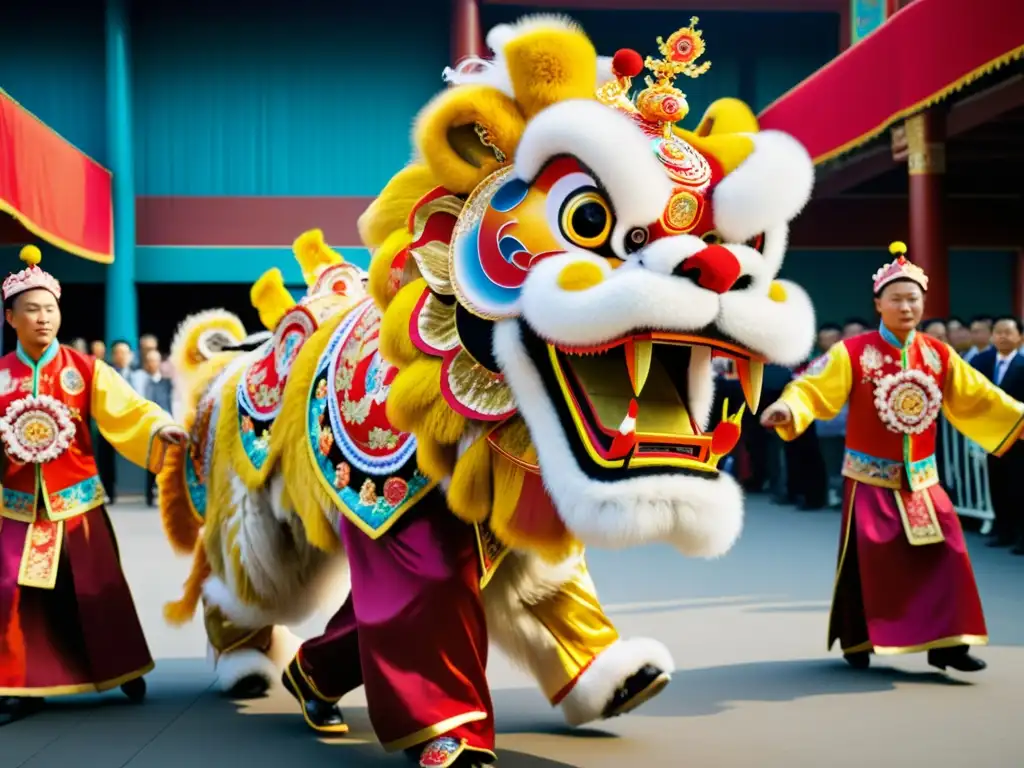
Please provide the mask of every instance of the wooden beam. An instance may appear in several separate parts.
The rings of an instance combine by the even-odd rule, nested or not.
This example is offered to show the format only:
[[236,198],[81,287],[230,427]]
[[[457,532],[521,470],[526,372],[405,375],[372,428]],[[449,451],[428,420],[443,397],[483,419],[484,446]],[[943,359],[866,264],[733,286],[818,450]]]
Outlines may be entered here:
[[[836,249],[883,249],[894,240],[908,240],[909,206],[907,197],[849,197],[816,199],[811,201],[793,225],[790,234],[790,248],[831,250]],[[949,248],[996,248],[1017,249],[1024,240],[1024,221],[1020,215],[1024,202],[1019,196],[998,197],[948,198],[945,203],[944,217]]]
[[[947,140],[956,137],[963,137],[969,140],[968,132],[992,121],[1024,104],[1024,75],[1016,75],[985,90],[956,102],[950,106],[946,120],[946,130]],[[897,167],[897,161],[892,158],[891,148],[888,143],[883,147],[872,147],[850,155],[847,161],[836,165],[820,177],[815,194],[819,197],[833,197]]]
[[631,11],[652,10],[669,10],[687,14],[691,12],[740,11],[821,12],[840,12],[848,0],[701,0],[695,3],[678,0],[632,0],[628,2],[621,0],[481,0],[483,5],[506,6],[524,6],[536,9],[555,8],[562,10],[622,10],[626,8]]

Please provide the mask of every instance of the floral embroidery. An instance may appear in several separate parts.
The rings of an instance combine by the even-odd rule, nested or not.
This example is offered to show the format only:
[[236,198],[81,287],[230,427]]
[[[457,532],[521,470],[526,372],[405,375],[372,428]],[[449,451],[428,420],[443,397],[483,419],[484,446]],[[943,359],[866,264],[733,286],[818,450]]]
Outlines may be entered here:
[[871,345],[867,345],[863,350],[860,357],[860,365],[865,374],[869,377],[873,377],[876,371],[882,367],[883,361],[883,355],[877,348]]
[[85,391],[85,382],[83,377],[79,371],[75,368],[67,367],[62,370],[60,376],[60,385],[64,392],[72,396],[76,396]]
[[350,400],[346,395],[346,399],[342,402],[341,407],[342,416],[345,421],[358,425],[364,422],[369,415],[373,399],[372,395],[365,395],[356,401]]
[[942,370],[942,362],[937,352],[930,346],[926,344],[921,344],[922,356],[926,365],[932,370],[934,374],[939,375]]
[[399,438],[393,431],[384,429],[375,427],[369,431],[368,444],[371,448],[378,450],[386,448],[391,450],[397,446]]
[[383,488],[383,493],[384,499],[391,507],[397,507],[405,498],[408,492],[408,485],[406,481],[398,477],[392,477],[385,481]]
[[328,385],[326,380],[320,380],[317,385],[314,395],[314,397],[318,399],[322,399],[326,397],[328,393]]
[[464,743],[449,736],[443,736],[429,743],[423,750],[420,757],[420,768],[448,768],[464,749]]
[[321,427],[319,430],[317,443],[320,453],[325,456],[328,455],[334,443],[333,433],[331,431],[329,427]]
[[359,502],[365,506],[374,506],[377,501],[377,496],[376,485],[372,479],[367,478],[361,486],[359,494]]
[[847,450],[844,457],[843,475],[855,479],[859,479],[871,483],[872,479],[893,487],[899,487],[902,476],[902,467],[900,463],[867,455],[856,451]]

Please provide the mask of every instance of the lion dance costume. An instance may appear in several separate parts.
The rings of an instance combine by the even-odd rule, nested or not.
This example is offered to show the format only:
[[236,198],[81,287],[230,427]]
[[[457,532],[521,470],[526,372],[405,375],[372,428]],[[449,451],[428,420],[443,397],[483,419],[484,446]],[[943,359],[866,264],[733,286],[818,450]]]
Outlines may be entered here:
[[200,598],[234,624],[255,630],[307,616],[334,564],[347,563],[352,592],[322,637],[305,642],[283,676],[312,725],[344,730],[335,702],[347,691],[364,684],[372,726],[388,751],[406,750],[424,766],[477,765],[494,761],[494,715],[485,677],[488,633],[528,667],[573,722],[624,712],[664,685],[671,660],[656,642],[620,640],[599,606],[581,555],[584,544],[618,548],[665,540],[690,556],[715,557],[729,550],[742,529],[742,497],[735,482],[716,467],[738,440],[738,412],[705,434],[712,397],[712,356],[735,359],[749,407],[757,408],[764,361],[796,362],[810,350],[814,312],[800,287],[774,279],[782,263],[789,223],[808,200],[814,169],[805,150],[786,134],[760,131],[748,106],[730,99],[714,103],[694,133],[672,127],[687,111],[673,77],[700,74],[704,42],[693,24],[661,43],[662,60],[648,59],[649,86],[632,102],[626,94],[645,62],[633,51],[616,54],[610,78],[587,36],[571,22],[535,16],[493,30],[487,40],[496,57],[446,72],[453,86],[421,109],[414,128],[417,160],[395,175],[360,220],[361,235],[373,254],[365,290],[357,272],[308,232],[294,248],[312,288],[296,307],[280,291],[279,311],[265,311],[274,336],[255,352],[215,354],[194,377],[195,422],[213,425],[181,461],[185,475],[201,475],[206,512],[185,597],[167,610],[173,620],[187,619]]

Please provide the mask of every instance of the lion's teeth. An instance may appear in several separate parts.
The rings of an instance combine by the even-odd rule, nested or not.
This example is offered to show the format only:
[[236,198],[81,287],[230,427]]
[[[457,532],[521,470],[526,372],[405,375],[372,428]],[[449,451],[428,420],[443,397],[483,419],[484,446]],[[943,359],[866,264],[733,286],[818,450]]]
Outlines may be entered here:
[[653,345],[652,341],[636,340],[629,340],[625,346],[627,368],[634,394],[639,397],[644,387],[650,371],[653,352]]
[[741,359],[736,361],[738,378],[747,404],[750,409],[751,413],[756,413],[758,408],[761,395],[764,369],[764,364],[760,361]]

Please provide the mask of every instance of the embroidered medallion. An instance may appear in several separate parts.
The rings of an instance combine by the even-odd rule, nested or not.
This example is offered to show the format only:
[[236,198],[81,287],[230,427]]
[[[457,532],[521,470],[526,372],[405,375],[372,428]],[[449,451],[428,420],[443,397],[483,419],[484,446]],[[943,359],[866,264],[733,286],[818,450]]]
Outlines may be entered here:
[[879,416],[889,431],[911,435],[922,433],[932,425],[941,410],[942,393],[932,377],[917,369],[908,369],[881,378],[876,384],[874,402]]
[[61,371],[59,380],[61,388],[65,393],[71,396],[76,396],[81,394],[85,389],[85,382],[83,377],[79,371],[72,367],[66,367]]
[[318,327],[317,321],[307,309],[297,305],[286,314],[278,324],[273,337],[258,349],[256,357],[239,378],[236,395],[238,408],[238,426],[241,443],[249,461],[256,470],[262,470],[269,459],[270,429],[281,408],[283,392],[292,366],[301,348]]
[[75,428],[70,410],[63,403],[48,395],[34,396],[30,395],[11,402],[0,421],[0,434],[8,455],[21,463],[44,463],[59,458],[70,446],[75,434]]
[[311,387],[307,409],[307,431],[310,448],[320,473],[320,480],[344,515],[365,533],[375,538],[384,533],[399,516],[434,485],[419,471],[415,460],[416,442],[413,435],[395,429],[386,417],[386,399],[397,369],[381,357],[378,348],[381,314],[373,300],[368,299],[357,306],[335,331],[321,359]]
[[444,736],[431,741],[423,750],[420,757],[420,768],[449,768],[464,750],[464,742],[449,736]]

